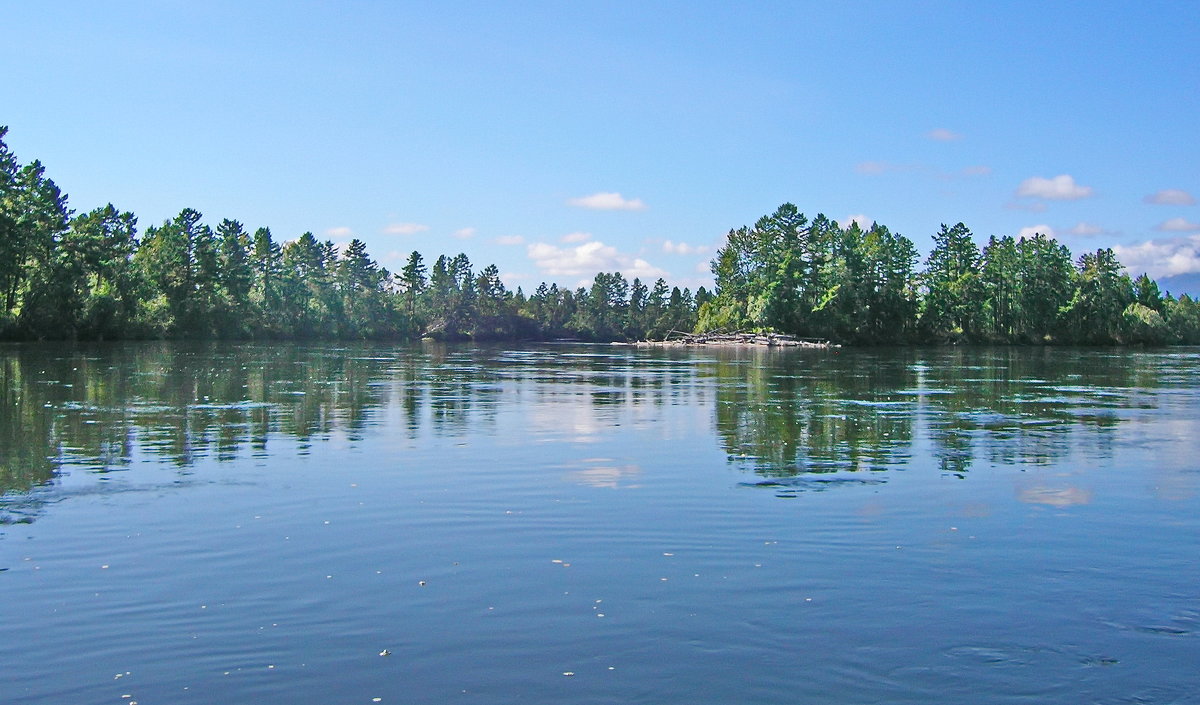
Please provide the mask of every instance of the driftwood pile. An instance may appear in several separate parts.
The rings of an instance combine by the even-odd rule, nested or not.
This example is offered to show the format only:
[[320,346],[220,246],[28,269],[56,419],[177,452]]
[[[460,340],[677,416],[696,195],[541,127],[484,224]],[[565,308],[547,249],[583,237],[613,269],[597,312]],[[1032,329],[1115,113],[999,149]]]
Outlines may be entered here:
[[678,347],[691,346],[746,346],[779,347],[833,348],[841,347],[826,340],[804,339],[789,335],[773,333],[757,333],[735,332],[727,333],[675,334],[662,341],[640,341],[635,345],[644,346]]

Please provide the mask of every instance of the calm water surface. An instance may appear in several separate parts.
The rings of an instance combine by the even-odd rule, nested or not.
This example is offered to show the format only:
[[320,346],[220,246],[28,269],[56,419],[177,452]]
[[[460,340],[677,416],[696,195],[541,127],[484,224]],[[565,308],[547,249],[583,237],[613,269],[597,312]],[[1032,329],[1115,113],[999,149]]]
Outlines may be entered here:
[[138,344],[88,347],[0,346],[0,703],[153,703],[1200,703],[1200,350],[685,351],[573,346],[502,348]]

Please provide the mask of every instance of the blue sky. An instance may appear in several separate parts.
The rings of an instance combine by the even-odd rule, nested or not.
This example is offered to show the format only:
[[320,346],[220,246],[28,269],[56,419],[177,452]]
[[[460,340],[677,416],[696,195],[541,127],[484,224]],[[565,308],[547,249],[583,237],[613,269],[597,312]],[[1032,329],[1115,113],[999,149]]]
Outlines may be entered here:
[[336,242],[363,239],[379,263],[396,270],[412,249],[428,257],[465,251],[478,268],[495,262],[510,286],[531,289],[544,280],[574,285],[603,270],[694,287],[712,282],[706,265],[726,233],[792,201],[806,214],[880,222],[912,239],[924,254],[941,223],[966,222],[978,239],[1048,230],[1076,253],[1112,245],[1129,269],[1159,277],[1200,271],[1200,62],[1200,4],[1193,2],[752,2],[642,2],[140,2],[0,2],[0,123],[11,127],[6,142],[24,163],[39,158],[79,212],[109,203],[138,214],[142,229],[192,206],[214,224],[228,216],[287,241],[307,231]]

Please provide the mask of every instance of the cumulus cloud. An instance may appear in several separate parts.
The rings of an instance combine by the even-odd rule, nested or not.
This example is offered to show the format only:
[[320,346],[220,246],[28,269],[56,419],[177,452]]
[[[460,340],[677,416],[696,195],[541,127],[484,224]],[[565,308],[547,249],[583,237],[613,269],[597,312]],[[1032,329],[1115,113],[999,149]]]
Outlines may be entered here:
[[568,204],[572,206],[594,210],[617,210],[640,211],[647,209],[646,204],[639,199],[626,199],[618,192],[599,192],[588,196],[569,199]]
[[1150,204],[1163,205],[1183,205],[1188,206],[1197,204],[1196,199],[1186,191],[1178,189],[1165,189],[1144,197],[1143,201]]
[[592,234],[590,233],[577,231],[566,234],[559,238],[561,242],[570,244],[586,242],[592,239]]
[[1155,226],[1155,230],[1166,232],[1200,232],[1200,224],[1193,223],[1181,217],[1177,217],[1168,220]]
[[456,230],[451,234],[457,239],[463,240],[472,238],[477,233],[476,228],[472,227],[467,227]]
[[1042,198],[1050,200],[1076,200],[1089,197],[1093,194],[1093,188],[1077,184],[1072,176],[1067,174],[1062,174],[1052,178],[1036,177],[1031,177],[1021,182],[1016,193],[1018,197],[1027,197]]
[[1097,225],[1081,221],[1067,231],[1068,234],[1078,236],[1093,236],[1107,233],[1104,229]]
[[1018,239],[1023,238],[1031,238],[1037,234],[1041,234],[1050,237],[1055,237],[1055,231],[1051,226],[1044,224],[1038,224],[1021,228],[1017,235]]
[[495,240],[496,244],[508,246],[513,246],[525,244],[525,237],[518,235],[507,235],[498,237]]
[[662,245],[662,251],[671,254],[685,255],[702,254],[708,251],[708,247],[701,245],[691,245],[683,242],[677,243],[667,239]]
[[670,276],[666,271],[652,265],[643,259],[624,253],[599,241],[589,241],[574,247],[561,247],[546,243],[534,243],[527,246],[527,255],[544,275],[561,277],[592,276],[598,272],[619,271],[628,279],[638,278],[649,280]]
[[328,229],[324,231],[326,236],[338,238],[346,238],[352,236],[353,232],[351,228],[347,226],[336,226]]
[[937,141],[955,141],[961,139],[962,135],[945,128],[936,128],[925,134],[927,138]]
[[395,235],[412,235],[429,230],[429,226],[416,223],[396,223],[387,225],[382,231],[384,234]]
[[1153,278],[1200,272],[1200,234],[1194,235],[1150,240],[1131,245],[1114,245],[1113,250],[1123,265],[1132,273],[1145,272]]

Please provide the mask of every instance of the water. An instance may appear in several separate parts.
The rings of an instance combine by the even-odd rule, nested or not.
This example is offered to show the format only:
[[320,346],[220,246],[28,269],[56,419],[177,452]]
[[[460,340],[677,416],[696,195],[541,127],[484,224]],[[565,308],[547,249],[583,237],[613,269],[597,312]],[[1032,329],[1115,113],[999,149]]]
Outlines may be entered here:
[[691,351],[572,345],[521,348],[135,344],[71,348],[0,347],[0,701],[4,703],[1063,703],[1200,703],[1200,351],[1039,350]]

